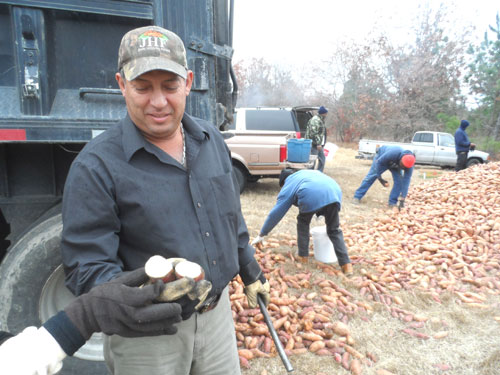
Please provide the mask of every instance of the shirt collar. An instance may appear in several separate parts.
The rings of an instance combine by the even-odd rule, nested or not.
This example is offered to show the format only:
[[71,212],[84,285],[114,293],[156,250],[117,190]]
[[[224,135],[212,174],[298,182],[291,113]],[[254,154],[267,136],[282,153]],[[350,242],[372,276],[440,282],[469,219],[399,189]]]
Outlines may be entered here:
[[126,159],[129,161],[137,150],[141,149],[146,147],[146,141],[139,130],[132,121],[127,112],[127,114],[122,124],[122,137],[123,147]]
[[204,130],[200,124],[191,116],[185,113],[184,114],[182,121],[185,131],[195,139],[199,141],[203,141],[205,139],[209,139],[209,135],[208,131]]
[[[149,142],[144,137],[140,131],[130,118],[128,112],[122,124],[122,137],[123,147],[126,159],[129,161],[138,150],[143,148],[147,150]],[[209,137],[209,133],[202,128],[191,116],[185,113],[183,117],[182,122],[186,134],[200,142]]]

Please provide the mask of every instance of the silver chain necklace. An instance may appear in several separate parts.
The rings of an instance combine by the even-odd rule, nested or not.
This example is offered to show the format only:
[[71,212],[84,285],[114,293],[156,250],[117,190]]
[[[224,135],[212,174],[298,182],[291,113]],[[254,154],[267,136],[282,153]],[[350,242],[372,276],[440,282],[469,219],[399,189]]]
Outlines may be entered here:
[[183,127],[182,122],[180,126],[181,131],[183,146],[183,150],[181,163],[185,168],[186,166],[186,147],[185,136]]

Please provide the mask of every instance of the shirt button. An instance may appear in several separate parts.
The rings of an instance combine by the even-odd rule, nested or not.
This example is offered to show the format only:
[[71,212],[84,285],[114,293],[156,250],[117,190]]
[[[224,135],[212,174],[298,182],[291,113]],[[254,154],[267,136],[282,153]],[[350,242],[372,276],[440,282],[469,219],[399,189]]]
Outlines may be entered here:
[[198,209],[199,208],[201,207],[201,203],[199,201],[197,204]]
[[207,231],[205,234],[206,237],[209,237],[210,235],[209,231],[208,233]]
[[214,259],[213,261],[213,265],[216,265],[216,261]]

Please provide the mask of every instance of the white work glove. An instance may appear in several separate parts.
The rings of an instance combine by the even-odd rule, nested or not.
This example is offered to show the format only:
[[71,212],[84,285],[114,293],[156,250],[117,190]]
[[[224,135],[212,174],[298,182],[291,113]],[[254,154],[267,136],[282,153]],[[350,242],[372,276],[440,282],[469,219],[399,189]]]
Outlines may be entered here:
[[28,327],[22,332],[6,341],[0,348],[0,363],[2,375],[51,375],[60,371],[62,367],[62,360],[67,356],[52,335],[44,328]]
[[262,243],[264,239],[264,236],[262,236],[258,235],[251,243],[252,246],[256,246],[258,244]]

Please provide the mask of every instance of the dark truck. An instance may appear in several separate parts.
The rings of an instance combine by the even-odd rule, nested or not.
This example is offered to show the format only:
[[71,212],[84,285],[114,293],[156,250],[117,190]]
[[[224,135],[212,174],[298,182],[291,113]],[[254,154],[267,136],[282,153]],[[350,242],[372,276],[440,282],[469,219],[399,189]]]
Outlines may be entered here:
[[[234,110],[236,85],[231,67],[232,47],[232,0],[66,0],[0,0],[0,262],[0,329],[17,333],[27,326],[38,326],[74,298],[64,285],[64,276],[59,249],[62,226],[60,208],[65,180],[72,161],[87,142],[111,126],[125,115],[125,103],[115,81],[118,47],[122,36],[130,29],[153,24],[165,27],[177,33],[185,42],[189,68],[194,71],[194,81],[187,105],[186,112],[210,121],[223,130]],[[61,374],[106,374],[103,358],[101,337],[97,334],[73,357],[66,360]]]

